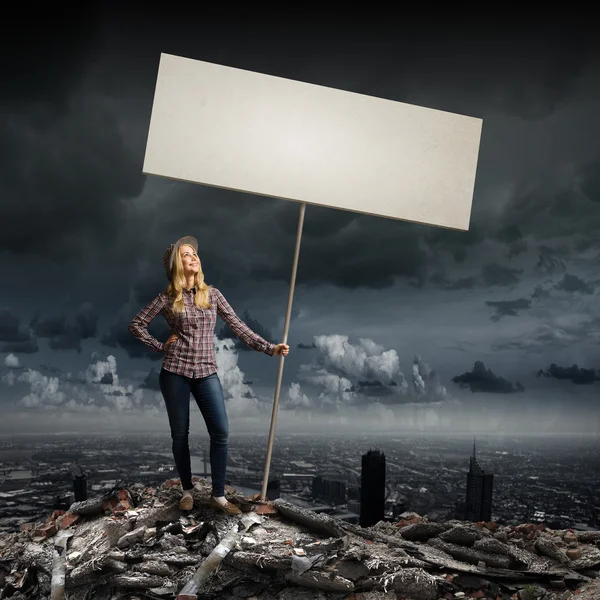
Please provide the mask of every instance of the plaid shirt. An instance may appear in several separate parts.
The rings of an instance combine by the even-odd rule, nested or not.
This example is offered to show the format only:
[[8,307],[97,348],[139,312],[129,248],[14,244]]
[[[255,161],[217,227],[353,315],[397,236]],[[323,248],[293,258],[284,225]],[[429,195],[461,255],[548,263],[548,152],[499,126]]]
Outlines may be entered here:
[[237,315],[219,290],[213,287],[209,290],[209,300],[213,307],[205,309],[197,309],[194,305],[195,288],[183,291],[185,309],[184,313],[174,313],[171,308],[171,302],[166,292],[162,292],[136,315],[128,326],[128,330],[148,347],[157,352],[164,352],[164,344],[152,336],[147,329],[148,324],[160,313],[165,317],[172,333],[178,334],[179,338],[168,346],[161,366],[167,370],[191,378],[205,377],[217,372],[214,339],[214,332],[217,314],[227,323],[234,333],[251,348],[273,356],[276,344],[268,342],[249,328]]

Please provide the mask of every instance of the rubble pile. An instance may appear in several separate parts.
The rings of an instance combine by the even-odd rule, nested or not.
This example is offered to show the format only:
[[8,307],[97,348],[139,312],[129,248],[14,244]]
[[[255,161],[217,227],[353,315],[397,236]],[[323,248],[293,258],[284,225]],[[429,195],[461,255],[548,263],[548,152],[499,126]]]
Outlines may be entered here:
[[381,523],[368,529],[298,507],[282,499],[270,503],[240,496],[231,488],[227,488],[228,499],[239,506],[243,514],[232,517],[208,507],[209,484],[200,478],[195,483],[193,510],[183,512],[178,505],[181,492],[178,480],[168,480],[158,490],[138,485],[125,489],[115,489],[101,497],[73,504],[67,512],[55,510],[45,523],[23,525],[20,532],[0,536],[0,599],[104,600],[225,599],[272,600],[346,599],[351,600],[402,599],[406,600],[469,599],[564,600],[573,596],[583,600],[600,600],[600,532],[552,531],[541,525],[499,526],[495,523],[431,522],[417,515],[397,523]]

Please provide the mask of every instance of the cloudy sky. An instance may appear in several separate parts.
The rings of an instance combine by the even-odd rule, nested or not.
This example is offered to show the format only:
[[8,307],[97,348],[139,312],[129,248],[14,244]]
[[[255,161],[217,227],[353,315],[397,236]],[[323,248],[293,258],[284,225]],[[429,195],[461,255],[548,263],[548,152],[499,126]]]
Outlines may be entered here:
[[[135,428],[166,430],[166,418],[157,380],[161,356],[150,352],[126,330],[132,316],[166,287],[161,261],[165,247],[182,235],[196,235],[206,280],[220,289],[241,318],[274,343],[282,336],[299,208],[297,203],[144,176],[142,167],[160,52],[168,53],[484,119],[470,230],[459,232],[307,205],[278,423],[280,430],[373,428],[512,431],[519,427],[547,431],[598,430],[598,382],[600,363],[600,115],[600,51],[592,30],[574,23],[436,25],[415,19],[393,27],[375,19],[344,23],[328,18],[294,21],[213,17],[190,14],[185,18],[94,14],[76,21],[5,22],[0,127],[0,215],[0,253],[4,283],[0,300],[0,430],[60,431]],[[234,428],[267,431],[279,360],[244,348],[221,334],[221,320],[216,329],[220,374]],[[162,341],[170,335],[160,316],[149,329]]]

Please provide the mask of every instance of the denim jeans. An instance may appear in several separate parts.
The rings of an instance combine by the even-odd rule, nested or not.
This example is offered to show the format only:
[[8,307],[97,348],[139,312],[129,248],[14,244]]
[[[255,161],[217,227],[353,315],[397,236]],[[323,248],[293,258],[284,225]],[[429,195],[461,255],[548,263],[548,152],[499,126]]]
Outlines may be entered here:
[[159,384],[166,406],[171,432],[173,453],[177,470],[184,490],[193,488],[188,440],[190,417],[190,393],[193,395],[204,419],[210,438],[210,458],[212,481],[212,494],[216,497],[224,496],[224,489],[228,450],[228,440],[229,426],[221,384],[217,372],[205,377],[194,379],[168,371],[162,368],[159,375]]

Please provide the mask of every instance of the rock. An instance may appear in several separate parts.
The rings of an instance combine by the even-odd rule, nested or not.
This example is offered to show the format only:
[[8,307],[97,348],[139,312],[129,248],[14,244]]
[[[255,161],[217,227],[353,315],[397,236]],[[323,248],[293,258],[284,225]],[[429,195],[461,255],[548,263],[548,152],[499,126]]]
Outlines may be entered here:
[[398,531],[402,538],[412,541],[426,541],[439,535],[450,528],[447,524],[427,522],[420,522],[400,528]]
[[568,548],[566,551],[566,556],[567,556],[569,560],[576,560],[582,557],[582,552],[580,548]]
[[563,536],[563,541],[567,544],[575,543],[579,540],[578,539],[574,532],[569,530],[567,530]]
[[148,528],[143,525],[125,534],[118,540],[116,545],[119,549],[123,549],[128,548],[137,544],[143,541],[144,535],[147,529]]
[[569,565],[570,561],[565,552],[561,549],[553,542],[545,538],[541,537],[536,542],[535,547],[541,554],[550,558],[564,565]]
[[470,527],[459,525],[440,534],[439,538],[445,541],[460,545],[471,547],[474,543],[482,538],[482,534],[478,531]]
[[486,566],[508,569],[510,562],[508,557],[498,554],[487,553],[481,552],[471,548],[467,548],[446,542],[440,539],[429,539],[428,544],[445,552],[456,559],[466,562],[470,564],[477,565],[479,561],[485,562]]
[[342,577],[336,575],[332,575],[319,571],[308,571],[300,575],[293,572],[288,572],[285,576],[288,583],[311,589],[315,589],[332,593],[347,593],[354,590],[354,586],[352,582]]
[[494,533],[494,538],[502,542],[506,543],[508,540],[508,536],[505,531],[501,531]]

